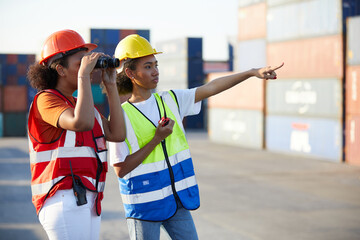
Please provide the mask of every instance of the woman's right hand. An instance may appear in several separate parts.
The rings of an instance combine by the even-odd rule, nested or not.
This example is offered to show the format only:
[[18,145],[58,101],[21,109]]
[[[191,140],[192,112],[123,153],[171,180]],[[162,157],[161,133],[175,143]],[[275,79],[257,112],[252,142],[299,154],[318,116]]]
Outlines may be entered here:
[[162,127],[162,123],[159,124],[156,130],[154,138],[155,138],[160,142],[170,135],[172,133],[174,124],[175,124],[175,121],[171,119],[169,119],[169,121],[167,125],[163,126]]
[[78,74],[78,76],[90,76],[91,72],[93,71],[97,61],[100,56],[103,55],[102,53],[94,52],[87,54],[82,58],[81,63]]

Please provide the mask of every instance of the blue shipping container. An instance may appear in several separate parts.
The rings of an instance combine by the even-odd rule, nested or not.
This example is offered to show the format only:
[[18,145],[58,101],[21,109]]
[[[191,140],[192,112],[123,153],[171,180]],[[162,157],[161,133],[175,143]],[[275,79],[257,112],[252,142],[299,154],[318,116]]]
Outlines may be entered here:
[[4,126],[3,121],[3,114],[4,113],[0,112],[0,137],[3,137],[3,124]]
[[106,44],[113,44],[117,45],[120,40],[120,30],[108,29],[106,29],[105,32],[105,40]]
[[329,118],[305,118],[271,115],[266,116],[266,146],[269,150],[293,153],[323,158],[331,161],[338,162],[342,162],[342,124],[341,120]]

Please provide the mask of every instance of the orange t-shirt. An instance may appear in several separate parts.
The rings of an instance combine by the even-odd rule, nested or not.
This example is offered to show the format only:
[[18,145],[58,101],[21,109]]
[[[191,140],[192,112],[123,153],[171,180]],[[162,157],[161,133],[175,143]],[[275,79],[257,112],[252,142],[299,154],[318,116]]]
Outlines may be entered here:
[[[71,108],[64,100],[54,94],[46,92],[42,92],[37,98],[37,102],[32,104],[37,104],[38,111],[34,111],[34,117],[38,122],[40,126],[38,130],[40,138],[37,140],[44,143],[48,143],[58,138],[63,130],[62,128],[56,127],[60,116],[66,109]],[[74,97],[68,97],[71,103],[75,105],[75,101]]]

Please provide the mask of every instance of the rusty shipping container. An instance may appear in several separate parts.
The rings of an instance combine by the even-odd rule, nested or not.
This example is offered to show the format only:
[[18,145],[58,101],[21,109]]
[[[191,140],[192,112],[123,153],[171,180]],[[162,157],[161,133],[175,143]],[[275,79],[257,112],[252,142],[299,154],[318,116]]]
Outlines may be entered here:
[[[208,104],[209,108],[222,108],[237,109],[241,109],[264,110],[264,80],[252,77],[237,85],[208,99]],[[208,81],[211,81],[217,78],[228,75],[233,74],[233,72],[225,72],[223,73],[212,73],[208,75]]]
[[211,108],[209,109],[208,120],[209,124],[208,126],[209,134],[209,138],[213,141],[219,143],[237,146],[259,149],[263,148],[263,133],[264,129],[263,120],[263,112],[258,110],[231,109]]
[[275,65],[284,62],[285,66],[277,71],[279,78],[343,78],[343,50],[342,35],[332,35],[330,36],[281,42],[267,43],[267,62]]
[[359,165],[360,167],[360,114],[347,114],[346,117],[345,141],[345,162],[346,162],[352,165]]
[[347,64],[350,65],[360,65],[360,30],[359,32],[360,26],[360,16],[356,17],[352,17],[348,19],[347,26]]
[[3,89],[3,111],[6,112],[24,112],[28,110],[27,107],[28,106],[27,87],[26,85],[17,86],[13,86],[11,85],[9,86],[4,86]]
[[353,114],[360,114],[360,65],[356,66],[349,66],[348,64],[346,71],[346,90],[345,94],[346,94],[345,98],[346,104],[345,103],[346,109],[346,113]]
[[261,3],[242,8],[239,8],[238,13],[238,39],[239,41],[243,40],[247,40],[259,38],[266,38],[266,2]]
[[317,37],[328,35],[342,34],[342,0],[312,0],[310,1],[286,1],[286,4],[278,5],[280,1],[269,1],[269,6],[267,12],[267,38],[268,42],[291,40],[304,38]]
[[342,96],[342,80],[334,78],[328,79],[316,78],[314,79],[282,79],[275,81],[267,81],[266,90],[266,108],[267,114],[288,115],[295,115],[311,117],[325,117],[342,118],[343,105]]

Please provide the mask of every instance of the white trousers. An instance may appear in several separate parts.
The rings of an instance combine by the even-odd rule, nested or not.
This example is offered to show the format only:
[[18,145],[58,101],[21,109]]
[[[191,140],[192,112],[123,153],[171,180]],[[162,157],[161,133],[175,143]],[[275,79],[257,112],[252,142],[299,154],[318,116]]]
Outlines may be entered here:
[[47,199],[43,207],[39,213],[39,220],[47,234],[50,240],[99,240],[101,216],[97,216],[94,205],[95,203],[96,194],[89,191],[87,191],[87,204],[81,206],[77,206],[74,194],[72,189],[68,190],[58,190],[55,195]]

